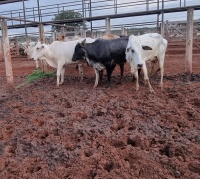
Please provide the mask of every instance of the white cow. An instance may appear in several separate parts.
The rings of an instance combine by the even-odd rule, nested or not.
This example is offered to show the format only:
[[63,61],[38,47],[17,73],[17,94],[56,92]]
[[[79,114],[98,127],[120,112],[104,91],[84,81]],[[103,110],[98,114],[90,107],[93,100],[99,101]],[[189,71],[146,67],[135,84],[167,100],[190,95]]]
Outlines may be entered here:
[[[27,54],[30,59],[33,59],[33,55],[34,47],[36,46],[37,42],[31,42],[31,40],[28,44],[28,45],[25,43],[21,43],[19,44],[21,48],[25,49],[24,50],[24,53]],[[36,69],[40,68],[39,67],[39,65],[43,71],[47,71],[47,64],[46,59],[47,58],[43,57],[40,59],[35,60],[36,65]],[[39,64],[40,61],[40,65]]]
[[[80,39],[78,40],[70,41],[66,42],[60,41],[55,41],[50,44],[51,45],[42,44],[39,41],[37,44],[34,48],[33,55],[33,57],[35,60],[40,58],[45,57],[48,64],[52,67],[57,68],[57,86],[58,86],[64,82],[64,76],[65,70],[64,66],[70,64],[78,64],[74,62],[72,62],[72,58],[74,51],[74,49],[77,43],[82,41],[84,39]],[[89,43],[93,42],[96,39],[86,38],[86,41]]]
[[[25,53],[30,57],[28,58],[33,59],[33,52],[35,45],[36,47],[37,42],[30,42],[29,44],[25,46],[24,53]],[[36,69],[40,68],[39,67],[39,59],[36,59],[35,61],[36,65]]]
[[163,38],[160,34],[154,33],[149,33],[151,34],[146,34],[139,36],[130,35],[129,40],[126,50],[126,59],[129,64],[130,64],[131,68],[131,72],[135,75],[136,79],[136,90],[140,89],[139,88],[138,77],[138,72],[137,67],[138,69],[138,64],[143,64],[142,68],[144,74],[144,78],[147,82],[151,92],[155,92],[154,91],[149,81],[148,73],[147,72],[146,61],[150,61],[155,59],[155,56],[158,60],[161,74],[161,78],[160,83],[161,88],[162,90],[163,86],[164,64],[165,54],[167,46],[167,40]]

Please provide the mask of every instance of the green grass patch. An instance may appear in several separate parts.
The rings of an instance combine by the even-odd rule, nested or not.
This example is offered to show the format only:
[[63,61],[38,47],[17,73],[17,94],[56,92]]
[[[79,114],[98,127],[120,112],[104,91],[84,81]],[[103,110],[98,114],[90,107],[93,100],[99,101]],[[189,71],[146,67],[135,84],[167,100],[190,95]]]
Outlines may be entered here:
[[40,70],[34,70],[29,76],[28,74],[27,81],[29,83],[35,81],[41,78],[48,77],[54,77],[55,75],[55,73],[53,72],[43,72]]
[[55,72],[42,72],[42,71],[38,69],[39,70],[34,70],[29,76],[28,74],[27,80],[23,83],[17,86],[16,88],[20,88],[20,87],[32,82],[45,77],[52,77],[56,76]]

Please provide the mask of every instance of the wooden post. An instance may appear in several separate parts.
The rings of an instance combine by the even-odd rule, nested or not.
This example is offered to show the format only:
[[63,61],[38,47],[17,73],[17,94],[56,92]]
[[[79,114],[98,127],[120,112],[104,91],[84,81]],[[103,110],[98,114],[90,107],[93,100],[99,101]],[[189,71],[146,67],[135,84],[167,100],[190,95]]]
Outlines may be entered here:
[[75,36],[78,36],[79,34],[79,32],[77,28],[75,28]]
[[125,27],[125,30],[124,35],[127,36],[127,29]]
[[192,72],[192,58],[193,42],[193,23],[194,9],[190,9],[192,8],[188,9],[187,14],[187,23],[186,40],[186,48],[185,65],[185,72],[189,74],[193,73]]
[[52,32],[52,42],[55,41],[56,41],[56,32]]
[[125,35],[125,29],[123,25],[121,28],[121,35]]
[[110,18],[108,16],[105,20],[106,30],[106,35],[109,34],[110,34]]
[[65,32],[65,28],[63,27],[61,27],[61,34],[65,36],[66,35]]
[[44,27],[42,23],[41,23],[38,25],[39,29],[39,40],[42,42],[40,43],[44,43]]
[[[45,43],[44,34],[44,27],[42,23],[40,23],[38,27],[39,27],[39,36],[41,43]],[[40,60],[40,65],[39,65],[42,71],[45,72],[47,71],[47,62],[46,64],[44,60]]]
[[13,76],[12,63],[11,59],[10,48],[8,34],[7,27],[7,23],[5,19],[2,19],[1,22],[2,39],[3,49],[4,58],[5,62],[6,74],[8,89],[9,91],[13,91],[14,89]]
[[161,33],[162,37],[165,37],[165,28],[164,17],[164,13],[162,11],[162,20],[160,28],[161,28]]
[[15,41],[16,49],[16,54],[18,58],[19,56],[19,50],[18,39],[19,38],[15,37]]
[[86,21],[83,21],[82,36],[84,38],[86,38]]

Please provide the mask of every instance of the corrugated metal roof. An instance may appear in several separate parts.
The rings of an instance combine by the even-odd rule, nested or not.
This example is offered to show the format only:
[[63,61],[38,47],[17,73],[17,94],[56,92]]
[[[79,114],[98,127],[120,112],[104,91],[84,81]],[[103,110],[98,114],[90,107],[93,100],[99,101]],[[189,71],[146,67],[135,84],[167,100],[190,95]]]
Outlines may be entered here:
[[[0,0],[0,5],[3,4],[13,3],[23,1],[23,0],[4,0]],[[28,0],[24,0],[25,1],[26,1]]]

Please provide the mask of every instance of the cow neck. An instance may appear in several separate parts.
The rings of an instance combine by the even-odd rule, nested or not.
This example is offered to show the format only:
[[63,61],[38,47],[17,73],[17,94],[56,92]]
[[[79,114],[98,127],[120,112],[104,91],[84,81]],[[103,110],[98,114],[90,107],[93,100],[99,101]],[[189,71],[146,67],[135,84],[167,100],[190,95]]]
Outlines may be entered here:
[[86,59],[87,58],[89,58],[88,55],[88,53],[89,49],[93,49],[91,47],[95,46],[94,45],[94,41],[93,43],[86,43],[84,49]]
[[51,59],[53,59],[53,55],[50,45],[42,44],[44,45],[47,52],[48,53],[44,53],[46,54],[46,58]]
[[89,65],[93,67],[93,68],[101,71],[101,70],[105,69],[104,65],[102,63],[98,62],[94,62],[94,61],[89,59],[87,51],[87,47],[89,50],[92,45],[93,47],[93,43],[86,43],[85,46],[84,50],[85,54],[85,57]]

